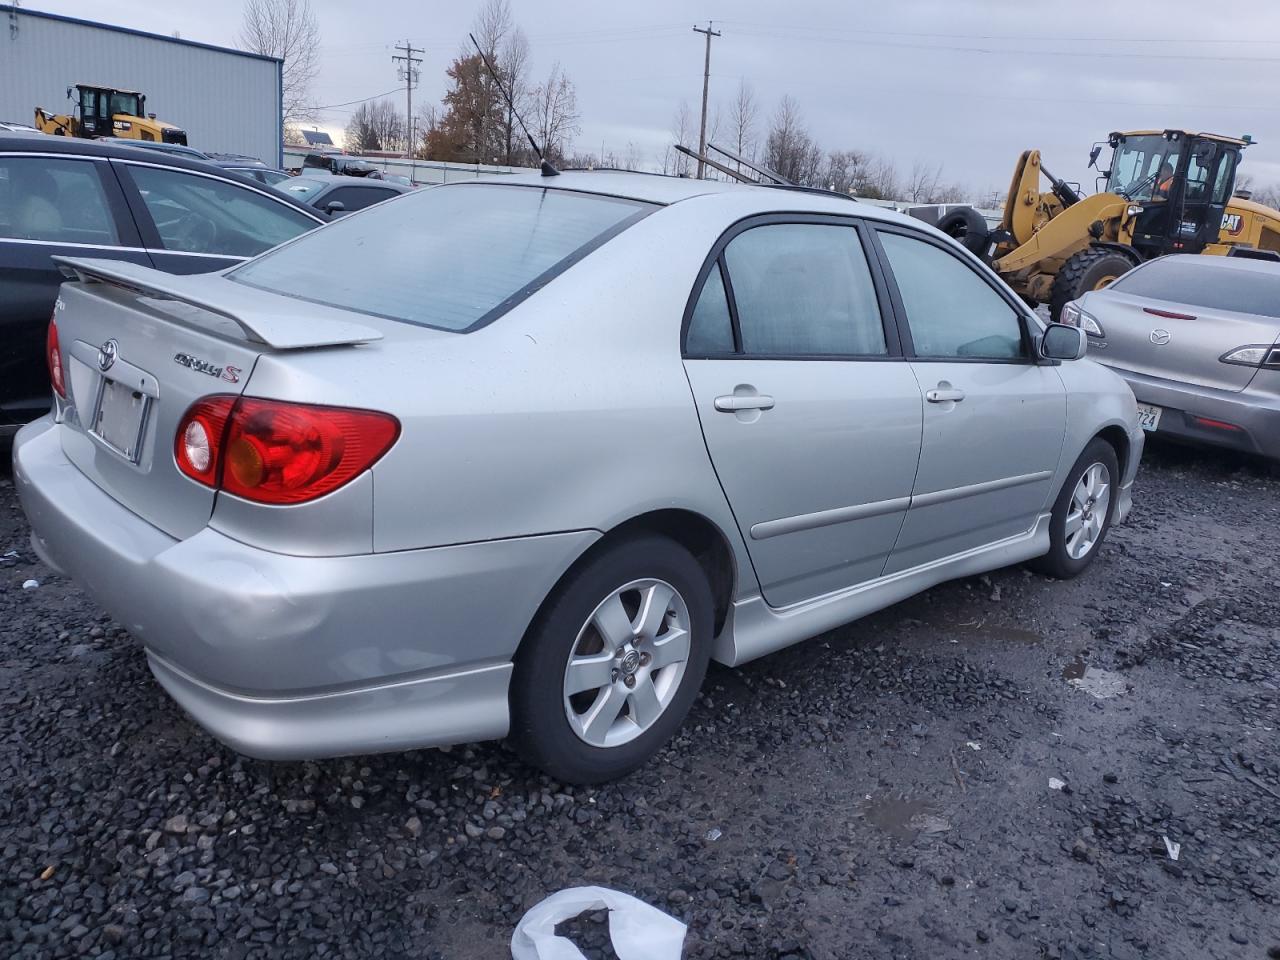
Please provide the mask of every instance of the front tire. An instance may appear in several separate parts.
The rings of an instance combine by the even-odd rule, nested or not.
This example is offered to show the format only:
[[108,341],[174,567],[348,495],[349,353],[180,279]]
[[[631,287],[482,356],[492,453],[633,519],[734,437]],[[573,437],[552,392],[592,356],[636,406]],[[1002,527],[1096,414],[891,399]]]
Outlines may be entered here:
[[1118,500],[1120,472],[1116,450],[1102,438],[1094,438],[1073,466],[1055,503],[1050,520],[1050,552],[1030,563],[1033,569],[1058,579],[1071,579],[1082,573],[1093,562],[1111,526]]
[[512,738],[523,759],[562,781],[579,785],[621,778],[646,763],[680,727],[702,683],[709,662],[714,619],[712,593],[705,574],[692,555],[673,540],[648,534],[603,546],[559,584],[530,629],[516,657],[511,690]]
[[1069,257],[1054,278],[1050,295],[1050,316],[1053,323],[1061,322],[1062,309],[1069,302],[1079,298],[1091,291],[1104,288],[1134,267],[1133,260],[1116,250],[1105,248],[1086,248]]

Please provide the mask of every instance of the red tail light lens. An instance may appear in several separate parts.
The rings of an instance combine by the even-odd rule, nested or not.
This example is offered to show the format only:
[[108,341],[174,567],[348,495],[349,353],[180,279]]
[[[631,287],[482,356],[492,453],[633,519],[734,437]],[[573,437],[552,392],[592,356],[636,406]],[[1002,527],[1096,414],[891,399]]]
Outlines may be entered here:
[[380,459],[398,438],[400,427],[396,418],[380,412],[229,396],[213,396],[196,402],[181,419],[175,439],[175,458],[181,471],[199,482],[249,500],[271,504],[296,504],[319,498],[349,482]]
[[55,392],[62,398],[66,399],[65,376],[59,342],[56,321],[51,317],[47,332],[46,349],[46,357],[51,383]]

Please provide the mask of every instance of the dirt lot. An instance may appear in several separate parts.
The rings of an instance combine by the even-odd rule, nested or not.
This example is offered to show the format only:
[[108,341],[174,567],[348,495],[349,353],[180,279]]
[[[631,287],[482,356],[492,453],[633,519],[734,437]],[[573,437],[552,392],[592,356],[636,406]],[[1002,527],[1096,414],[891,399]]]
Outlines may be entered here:
[[[569,885],[600,883],[635,894],[690,922],[686,957],[903,958],[1257,958],[1280,955],[1280,484],[1254,462],[1155,445],[1140,476],[1133,519],[1115,532],[1091,572],[1073,583],[1051,582],[1017,568],[943,586],[859,623],[736,671],[715,668],[682,737],[640,774],[601,789],[567,789],[525,769],[500,745],[318,763],[269,765],[239,758],[194,727],[154,684],[133,641],[77,590],[33,561],[10,479],[0,474],[0,551],[19,555],[0,562],[0,954],[25,957],[257,957],[500,958],[520,913],[549,893]],[[599,924],[579,924],[587,945],[602,943]]]

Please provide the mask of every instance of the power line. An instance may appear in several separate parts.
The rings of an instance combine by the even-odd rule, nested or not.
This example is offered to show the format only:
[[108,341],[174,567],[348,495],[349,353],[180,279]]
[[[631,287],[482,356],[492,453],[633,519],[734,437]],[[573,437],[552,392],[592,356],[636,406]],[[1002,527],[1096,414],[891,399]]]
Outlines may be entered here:
[[697,168],[697,178],[702,180],[705,170],[704,157],[706,153],[706,129],[709,86],[711,38],[721,36],[721,33],[712,29],[712,22],[708,21],[706,28],[693,27],[694,32],[704,34],[706,39],[702,97],[698,163]]
[[336,104],[319,106],[311,108],[317,110],[329,110],[363,103],[383,97],[398,92],[399,87],[376,95]]

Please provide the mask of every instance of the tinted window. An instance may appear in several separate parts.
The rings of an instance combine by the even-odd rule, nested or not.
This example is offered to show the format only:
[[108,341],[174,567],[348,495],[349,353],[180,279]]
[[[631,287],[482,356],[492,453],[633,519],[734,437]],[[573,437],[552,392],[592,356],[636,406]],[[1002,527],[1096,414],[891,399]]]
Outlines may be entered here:
[[165,250],[229,256],[254,256],[316,226],[316,222],[301,212],[250,189],[230,182],[169,169],[130,165],[129,170],[155,223]]
[[1225,152],[1222,158],[1219,167],[1212,198],[1212,203],[1223,203],[1227,201],[1231,186],[1234,182],[1234,173],[1237,156],[1234,152]]
[[718,261],[712,268],[705,282],[691,317],[686,340],[686,353],[693,355],[701,355],[734,352],[734,344],[731,317],[720,268]]
[[93,163],[85,160],[0,156],[0,237],[115,246],[119,241],[102,182]]
[[352,212],[369,206],[397,195],[395,191],[381,188],[351,187],[340,187],[320,198],[317,205],[323,208],[333,202],[343,203],[344,212]]
[[544,285],[597,245],[654,209],[640,202],[552,189],[485,184],[470,184],[422,189],[393,204],[380,205],[357,217],[343,218],[311,236],[233,271],[231,279],[302,299],[451,331],[464,331],[486,323]]
[[855,227],[820,224],[778,224],[751,228],[733,239],[725,249],[725,262],[733,289],[744,354],[762,355],[881,355],[888,352],[872,277]]
[[1111,285],[1110,289],[1129,295],[1190,306],[1280,318],[1280,265],[1269,266],[1263,271],[1223,267],[1179,260],[1163,259],[1153,261],[1125,274]]
[[881,233],[880,237],[894,274],[905,309],[916,355],[931,358],[1011,359],[1025,356],[1020,319],[1011,306],[971,267],[952,254],[927,242],[892,233]]

